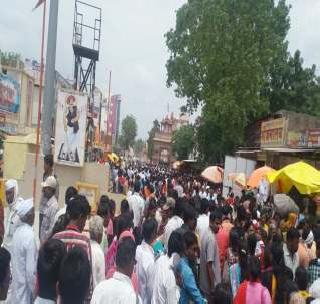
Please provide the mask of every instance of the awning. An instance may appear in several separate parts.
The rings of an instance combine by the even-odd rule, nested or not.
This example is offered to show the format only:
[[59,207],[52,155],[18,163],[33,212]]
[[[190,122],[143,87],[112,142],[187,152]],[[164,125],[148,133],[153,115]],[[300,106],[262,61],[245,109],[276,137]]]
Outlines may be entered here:
[[320,152],[320,148],[295,148],[277,147],[272,147],[268,148],[262,148],[262,150],[267,151],[275,152],[280,153],[312,153],[317,151]]

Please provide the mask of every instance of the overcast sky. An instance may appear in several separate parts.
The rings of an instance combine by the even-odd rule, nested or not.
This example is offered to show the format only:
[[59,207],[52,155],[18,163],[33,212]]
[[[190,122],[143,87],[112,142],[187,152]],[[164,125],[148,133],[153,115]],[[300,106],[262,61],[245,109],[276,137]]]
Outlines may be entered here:
[[[155,118],[161,119],[167,112],[168,104],[171,111],[178,113],[183,101],[176,99],[172,89],[166,87],[166,72],[165,65],[168,55],[164,35],[175,23],[175,12],[186,0],[85,0],[102,8],[102,37],[100,53],[100,60],[97,66],[97,84],[105,93],[107,89],[107,70],[112,70],[112,94],[122,94],[123,98],[121,113],[122,118],[128,114],[132,114],[136,117],[138,124],[138,136],[145,138]],[[11,50],[20,53],[25,57],[38,59],[40,52],[41,20],[41,8],[32,13],[32,8],[37,0],[11,0],[1,7],[0,16],[0,49],[7,51]],[[319,64],[320,60],[320,35],[318,30],[320,11],[320,0],[288,0],[292,6],[291,15],[291,29],[288,37],[291,52],[300,48],[306,65]],[[60,0],[56,69],[67,78],[72,78],[73,70],[72,35],[74,0]]]

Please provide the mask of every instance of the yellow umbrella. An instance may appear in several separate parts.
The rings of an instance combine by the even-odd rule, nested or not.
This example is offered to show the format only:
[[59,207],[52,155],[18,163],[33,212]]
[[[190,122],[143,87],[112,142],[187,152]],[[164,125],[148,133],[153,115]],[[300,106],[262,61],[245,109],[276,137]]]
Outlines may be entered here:
[[320,172],[316,169],[310,165],[306,163],[301,161],[287,166],[277,171],[268,173],[267,177],[270,183],[278,183],[279,191],[285,193],[289,192],[294,185],[296,187],[300,194],[308,195],[318,193],[320,193]]

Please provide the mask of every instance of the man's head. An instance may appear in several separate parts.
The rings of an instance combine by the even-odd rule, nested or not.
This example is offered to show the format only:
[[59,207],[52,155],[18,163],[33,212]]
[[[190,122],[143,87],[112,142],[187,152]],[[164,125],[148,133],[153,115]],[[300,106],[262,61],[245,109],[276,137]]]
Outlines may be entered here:
[[104,221],[103,225],[105,226],[103,227],[107,227],[109,223],[110,218],[109,201],[105,201],[101,199],[100,200],[100,201],[97,212],[97,215],[101,217]]
[[63,260],[60,268],[59,281],[58,285],[59,289],[59,293],[61,297],[62,304],[76,304],[83,303],[88,293],[89,288],[90,284],[91,268],[86,252],[82,248],[78,247],[73,247],[75,248],[70,249],[68,253]]
[[191,205],[187,204],[184,207],[183,219],[185,224],[188,226],[191,231],[193,231],[195,230],[197,221],[196,220],[196,212],[194,208]]
[[141,189],[141,184],[138,182],[137,181],[134,185],[134,192],[139,193]]
[[122,214],[130,212],[130,207],[128,201],[125,199],[121,201],[120,211],[121,213]]
[[297,285],[299,290],[303,290],[301,291],[307,290],[308,286],[308,272],[305,268],[300,266],[296,270],[295,277],[295,281]]
[[170,236],[168,243],[168,256],[170,257],[175,253],[176,253],[180,256],[182,256],[183,255],[185,251],[184,240],[181,234],[182,233],[176,232],[178,231],[173,231]]
[[48,199],[50,199],[55,193],[57,186],[57,182],[54,176],[48,176],[46,180],[41,184],[43,191],[44,196]]
[[289,251],[292,255],[296,253],[298,249],[300,236],[298,229],[294,228],[290,228],[288,232],[287,233],[287,247]]
[[199,251],[198,241],[196,236],[193,232],[189,231],[187,231],[183,236],[185,244],[185,254],[189,261],[196,261]]
[[43,245],[40,249],[39,254],[37,265],[37,270],[39,286],[39,296],[43,298],[55,300],[56,298],[56,286],[58,281],[60,268],[63,259],[66,254],[66,250],[65,245],[62,241],[55,239],[48,239]]
[[223,220],[226,219],[230,219],[232,211],[232,208],[228,205],[224,205],[221,210],[223,215]]
[[153,218],[149,218],[151,219],[147,219],[143,224],[142,229],[143,240],[144,239],[146,243],[150,244],[156,239],[157,235],[157,230],[158,226],[157,221]]
[[33,227],[35,214],[34,209],[33,199],[32,198],[30,199],[24,200],[20,202],[19,203],[17,206],[16,211],[17,209],[17,214],[22,222],[30,225],[31,227],[32,225]]
[[77,189],[72,186],[71,186],[69,187],[68,187],[65,193],[65,203],[67,206],[69,202],[75,195],[79,194],[78,193]]
[[129,277],[132,275],[135,263],[136,245],[132,238],[128,237],[124,237],[119,243],[118,248],[116,256],[116,263],[117,271],[118,271],[124,274]]
[[97,215],[91,217],[89,223],[89,231],[91,240],[93,240],[100,244],[102,240],[103,232],[104,228],[103,224],[104,220],[99,216]]
[[17,198],[18,194],[18,184],[16,180],[11,179],[7,181],[5,185],[6,195],[6,200],[9,206],[13,203],[14,203]]
[[52,173],[54,161],[53,160],[53,155],[46,155],[44,158],[44,171],[46,175],[47,173],[47,175]]
[[85,196],[80,195],[76,195],[73,199],[71,205],[70,203],[67,207],[67,212],[71,221],[69,222],[77,226],[80,231],[82,232],[85,226],[86,221],[90,213],[91,209],[89,204]]
[[209,201],[206,199],[201,199],[200,206],[200,213],[203,214],[207,214],[209,211]]
[[222,214],[220,210],[215,210],[215,211],[210,213],[209,224],[210,229],[215,233],[219,233],[218,232],[221,226],[222,222]]

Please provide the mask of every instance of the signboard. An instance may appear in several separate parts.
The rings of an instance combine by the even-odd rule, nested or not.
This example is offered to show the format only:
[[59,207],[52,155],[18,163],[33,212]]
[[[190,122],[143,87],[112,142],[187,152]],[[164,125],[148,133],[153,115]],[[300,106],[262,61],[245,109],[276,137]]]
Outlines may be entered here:
[[278,118],[280,119],[276,119],[268,121],[262,123],[261,128],[261,145],[264,146],[276,146],[283,145],[284,143],[284,139],[285,119],[283,118]]
[[99,189],[98,185],[90,184],[81,182],[77,182],[76,185],[76,189],[77,189],[79,194],[85,196],[87,199],[91,208],[91,213],[94,215],[97,209],[97,204],[99,197]]
[[61,89],[58,93],[55,135],[55,152],[54,154],[55,162],[71,166],[83,166],[84,160],[86,126],[87,112],[87,96],[81,93],[74,91],[62,91]]
[[19,112],[20,104],[20,86],[17,81],[10,77],[10,76],[0,73],[0,110],[8,112],[16,113]]
[[307,144],[308,137],[306,132],[304,131],[300,132],[294,131],[289,131],[288,134],[287,145],[291,147],[307,147],[308,142]]
[[308,147],[320,147],[320,129],[311,129],[307,131],[308,135]]

